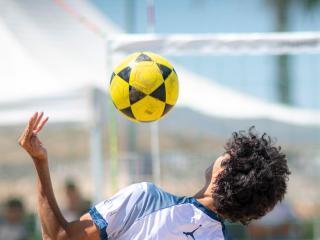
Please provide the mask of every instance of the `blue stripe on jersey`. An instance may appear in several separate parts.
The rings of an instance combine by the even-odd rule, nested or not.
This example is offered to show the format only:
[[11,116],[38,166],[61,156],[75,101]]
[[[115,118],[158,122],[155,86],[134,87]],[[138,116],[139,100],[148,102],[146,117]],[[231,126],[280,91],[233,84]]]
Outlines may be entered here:
[[98,227],[100,231],[100,239],[102,240],[106,240],[108,239],[108,235],[106,229],[108,225],[108,224],[103,218],[99,212],[94,207],[89,210],[89,214],[90,214],[93,221]]
[[221,222],[219,223],[223,223],[223,220],[214,212],[204,206],[194,198],[193,197],[189,197],[188,199],[187,197],[185,202],[182,202],[182,204],[184,203],[188,203],[192,204],[203,212],[210,217],[215,220]]

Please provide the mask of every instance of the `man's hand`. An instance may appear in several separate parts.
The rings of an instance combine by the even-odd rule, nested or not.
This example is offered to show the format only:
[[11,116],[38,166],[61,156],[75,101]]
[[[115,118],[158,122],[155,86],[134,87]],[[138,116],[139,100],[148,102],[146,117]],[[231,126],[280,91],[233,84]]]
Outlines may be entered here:
[[34,160],[40,161],[46,159],[47,159],[47,153],[46,149],[42,146],[42,144],[37,135],[41,130],[48,120],[48,117],[47,117],[43,119],[43,112],[40,113],[40,115],[38,112],[34,113],[32,117],[31,117],[27,126],[20,137],[18,141],[20,146],[25,149]]

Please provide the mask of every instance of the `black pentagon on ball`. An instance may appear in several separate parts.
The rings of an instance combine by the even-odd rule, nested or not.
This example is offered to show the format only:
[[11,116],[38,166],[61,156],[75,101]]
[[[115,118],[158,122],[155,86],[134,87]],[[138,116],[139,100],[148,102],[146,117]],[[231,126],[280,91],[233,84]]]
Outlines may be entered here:
[[157,63],[158,66],[160,70],[164,80],[166,80],[172,71],[172,70],[164,65],[163,65],[159,63]]
[[110,79],[110,86],[111,84],[111,83],[115,75],[115,73],[113,72]]
[[173,71],[177,76],[177,73],[173,67]]
[[129,86],[129,95],[130,103],[131,105],[137,102],[142,99],[146,96],[146,94],[135,88],[131,86]]
[[130,75],[131,71],[131,67],[127,66],[129,67],[127,67],[120,71],[117,75],[127,82],[129,82]]
[[142,53],[137,57],[138,58],[134,61],[138,63],[138,62],[147,61],[152,61],[152,59],[147,55],[143,53]]
[[119,110],[127,116],[131,118],[135,119],[135,118],[132,111],[131,107],[130,106],[124,109]]
[[168,112],[173,108],[173,105],[167,104],[166,103],[164,110],[162,114],[162,116],[166,114]]
[[166,92],[165,85],[163,82],[157,89],[150,94],[150,96],[154,97],[155,98],[164,102],[166,101]]

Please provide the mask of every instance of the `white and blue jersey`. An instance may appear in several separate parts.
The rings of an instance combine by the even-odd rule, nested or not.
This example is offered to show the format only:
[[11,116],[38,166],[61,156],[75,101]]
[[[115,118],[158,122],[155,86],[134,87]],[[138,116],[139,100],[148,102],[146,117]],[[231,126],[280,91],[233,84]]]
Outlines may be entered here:
[[192,197],[179,197],[163,191],[151,183],[138,183],[130,186],[122,190],[108,200],[102,202],[91,208],[89,212],[94,222],[98,227],[100,231],[100,238],[103,240],[145,240],[154,239],[165,240],[169,239],[180,240],[220,240],[225,239],[225,227],[223,222],[219,216],[204,206]]

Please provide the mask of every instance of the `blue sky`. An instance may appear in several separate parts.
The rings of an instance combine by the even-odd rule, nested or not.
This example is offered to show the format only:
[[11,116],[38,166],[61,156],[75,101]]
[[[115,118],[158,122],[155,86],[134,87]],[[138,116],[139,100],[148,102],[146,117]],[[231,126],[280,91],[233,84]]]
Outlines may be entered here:
[[[268,0],[175,0],[155,0],[155,33],[224,33],[271,32],[275,29],[275,12]],[[275,85],[276,69],[275,56],[227,56],[197,57],[191,56],[168,58],[173,61],[184,65],[190,69],[211,79],[221,84],[242,92],[273,102],[277,101]],[[320,109],[320,55],[296,55],[290,58],[292,82],[293,104],[301,107]],[[147,19],[146,0],[93,0],[97,8],[124,30],[128,30],[137,33],[145,33],[147,29]],[[289,31],[315,31],[320,30],[320,7],[308,12],[297,0],[289,9]],[[133,18],[128,18],[128,1],[131,1]]]

